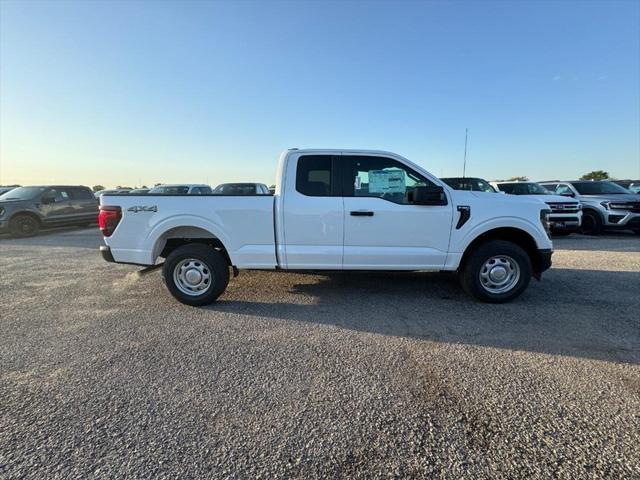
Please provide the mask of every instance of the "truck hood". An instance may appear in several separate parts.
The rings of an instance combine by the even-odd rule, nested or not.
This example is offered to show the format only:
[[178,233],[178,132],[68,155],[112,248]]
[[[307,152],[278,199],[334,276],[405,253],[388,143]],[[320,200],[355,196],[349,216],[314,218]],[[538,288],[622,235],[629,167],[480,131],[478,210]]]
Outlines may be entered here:
[[[494,204],[507,204],[511,205],[516,204],[525,204],[529,205],[533,204],[538,205],[545,205],[545,203],[538,198],[543,196],[512,195],[489,192],[470,191],[462,190],[453,190],[454,198],[457,204],[463,204],[466,202],[473,202],[479,200],[490,202]],[[546,194],[544,197],[547,198]]]
[[640,201],[640,196],[637,194],[620,194],[606,195],[581,195],[579,200],[586,202],[616,201],[619,202],[636,202]]
[[0,199],[0,205],[4,205],[2,206],[9,205],[13,205],[23,203],[28,203],[32,201],[28,200],[24,200],[18,199],[16,200]]
[[544,194],[540,195],[517,195],[520,197],[524,197],[539,200],[545,203],[579,203],[579,200],[572,197],[569,197],[557,195],[547,195]]

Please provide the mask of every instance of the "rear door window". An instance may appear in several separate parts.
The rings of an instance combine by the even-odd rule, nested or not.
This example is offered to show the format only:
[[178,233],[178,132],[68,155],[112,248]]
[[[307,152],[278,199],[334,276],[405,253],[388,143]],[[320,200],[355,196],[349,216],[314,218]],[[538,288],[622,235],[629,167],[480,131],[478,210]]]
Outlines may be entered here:
[[296,178],[296,190],[303,195],[312,196],[332,196],[334,188],[333,173],[333,156],[329,155],[308,155],[302,156],[298,159]]
[[79,188],[70,188],[69,191],[71,198],[75,200],[94,200],[95,198],[93,194],[87,189]]

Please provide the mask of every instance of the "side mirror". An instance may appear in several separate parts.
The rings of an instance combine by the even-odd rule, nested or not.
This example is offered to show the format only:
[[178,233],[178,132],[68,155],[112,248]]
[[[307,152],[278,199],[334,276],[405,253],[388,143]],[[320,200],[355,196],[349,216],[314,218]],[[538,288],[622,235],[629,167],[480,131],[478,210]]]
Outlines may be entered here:
[[55,196],[48,194],[42,196],[41,201],[44,204],[51,204],[55,203]]
[[447,205],[447,198],[442,186],[416,186],[413,191],[413,204],[418,205]]

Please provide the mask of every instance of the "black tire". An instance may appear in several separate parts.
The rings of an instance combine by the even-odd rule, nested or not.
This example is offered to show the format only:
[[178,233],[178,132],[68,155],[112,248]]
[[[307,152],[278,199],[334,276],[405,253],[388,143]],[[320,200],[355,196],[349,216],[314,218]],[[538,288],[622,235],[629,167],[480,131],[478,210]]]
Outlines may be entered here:
[[599,213],[593,210],[584,210],[582,218],[582,224],[580,228],[580,232],[585,235],[591,235],[595,236],[601,234],[603,230],[603,224],[602,219]]
[[18,237],[30,237],[37,234],[41,227],[40,222],[36,217],[26,214],[19,214],[10,219],[10,231],[13,236]]
[[[170,293],[180,302],[192,306],[201,306],[213,303],[226,289],[229,279],[229,268],[226,260],[222,254],[210,246],[202,244],[188,244],[174,250],[167,257],[163,267],[163,275],[165,283]],[[175,272],[177,267],[181,269],[193,270],[198,271],[195,275],[205,279],[208,274],[208,283],[203,280],[200,284],[202,288],[201,294],[195,290],[190,295],[183,291],[190,288],[186,281],[186,273],[181,274]],[[179,278],[183,278],[182,282]]]
[[[519,246],[511,242],[502,240],[490,240],[478,246],[469,254],[460,272],[460,281],[464,290],[469,294],[484,302],[493,303],[502,303],[507,302],[517,297],[526,289],[530,282],[532,274],[532,265],[528,254]],[[496,257],[508,257],[507,266],[512,261],[517,264],[517,270],[514,268],[506,269],[508,277],[514,272],[519,270],[519,276],[513,274],[514,284],[508,290],[498,293],[491,292],[481,278],[481,272],[487,272],[485,263]]]

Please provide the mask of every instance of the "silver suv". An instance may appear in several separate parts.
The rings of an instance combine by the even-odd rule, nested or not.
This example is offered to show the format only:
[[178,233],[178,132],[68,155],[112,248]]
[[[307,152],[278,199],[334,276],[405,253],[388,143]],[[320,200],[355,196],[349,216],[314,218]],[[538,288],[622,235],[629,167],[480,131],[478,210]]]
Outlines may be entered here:
[[626,189],[612,182],[606,181],[555,181],[551,182],[539,182],[555,194],[574,198],[583,204],[582,232],[586,234],[597,235],[601,233],[606,229],[624,229],[631,230],[640,236],[640,198]]

